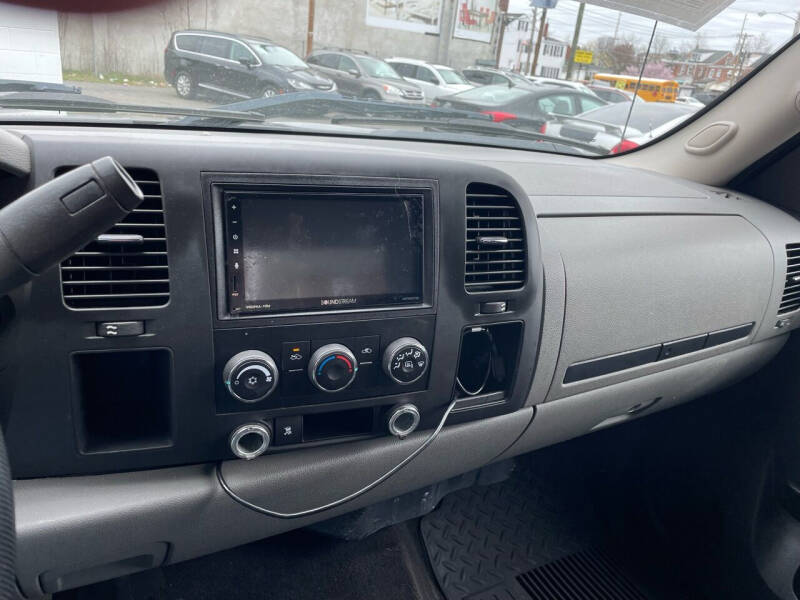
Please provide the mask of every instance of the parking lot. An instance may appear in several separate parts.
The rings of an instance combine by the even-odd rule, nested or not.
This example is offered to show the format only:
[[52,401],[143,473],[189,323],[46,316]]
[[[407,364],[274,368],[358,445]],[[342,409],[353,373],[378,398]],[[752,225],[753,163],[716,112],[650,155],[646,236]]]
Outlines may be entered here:
[[213,105],[211,100],[198,99],[188,100],[179,98],[173,87],[162,85],[130,85],[115,83],[108,83],[80,81],[70,81],[66,83],[80,87],[84,95],[93,96],[109,100],[121,104],[137,104],[151,106],[195,108],[208,108]]

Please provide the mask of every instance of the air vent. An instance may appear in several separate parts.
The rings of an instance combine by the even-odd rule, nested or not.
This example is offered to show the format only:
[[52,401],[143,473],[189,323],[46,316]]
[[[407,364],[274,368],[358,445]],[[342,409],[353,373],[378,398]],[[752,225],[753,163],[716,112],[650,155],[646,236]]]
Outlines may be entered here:
[[[170,291],[163,201],[159,177],[154,171],[146,169],[127,169],[144,193],[144,201],[133,211],[108,231],[61,263],[62,290],[65,303],[68,307],[78,309],[153,307],[167,305]],[[59,175],[73,167],[63,167],[55,173]]]
[[787,264],[786,276],[783,294],[778,312],[779,316],[794,311],[800,308],[800,243],[786,244]]
[[466,228],[465,287],[468,292],[507,291],[518,289],[524,285],[526,277],[526,249],[523,223],[519,207],[513,196],[501,188],[486,184],[473,183],[467,187],[466,200]]

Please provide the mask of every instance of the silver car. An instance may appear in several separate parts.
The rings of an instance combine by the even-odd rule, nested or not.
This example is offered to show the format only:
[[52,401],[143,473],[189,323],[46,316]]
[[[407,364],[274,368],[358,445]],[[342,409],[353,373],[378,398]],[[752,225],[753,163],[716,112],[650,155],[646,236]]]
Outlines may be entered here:
[[334,81],[342,95],[365,99],[398,103],[423,104],[426,98],[420,87],[406,81],[386,62],[376,57],[361,52],[325,49],[313,52],[305,60],[317,70]]
[[427,102],[439,97],[456,93],[475,87],[467,81],[462,74],[451,67],[426,62],[421,60],[398,57],[384,59],[405,79],[418,86],[424,91]]

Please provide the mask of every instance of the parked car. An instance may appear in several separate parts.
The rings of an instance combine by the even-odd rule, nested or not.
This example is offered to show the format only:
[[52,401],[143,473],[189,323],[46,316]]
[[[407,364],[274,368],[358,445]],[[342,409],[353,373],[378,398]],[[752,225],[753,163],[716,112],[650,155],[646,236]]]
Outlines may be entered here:
[[333,80],[314,71],[303,60],[288,49],[267,39],[201,30],[186,30],[173,33],[165,51],[165,80],[174,86],[178,95],[184,98],[194,97],[200,89],[242,98],[267,97],[288,92],[310,90],[333,91],[337,88]]
[[591,85],[587,87],[593,91],[600,98],[610,103],[631,102],[634,97],[634,93],[609,86]]
[[537,85],[523,76],[509,71],[485,67],[469,67],[462,70],[464,77],[471,83],[478,86],[491,85],[505,85],[509,87],[517,86],[530,87]]
[[593,90],[588,86],[580,82],[554,78],[535,76],[526,76],[525,78],[536,83],[557,86],[572,89],[583,93],[594,94]]
[[703,108],[707,105],[696,98],[688,96],[680,96],[675,99],[675,102],[681,104],[694,107],[698,109]]
[[463,75],[451,67],[426,62],[414,59],[396,57],[385,59],[403,78],[420,87],[429,101],[440,96],[447,95],[470,89],[474,86],[467,81]]
[[554,114],[568,116],[574,115],[606,105],[604,101],[592,95],[544,85],[533,87],[509,87],[505,85],[493,85],[479,87],[439,99],[436,104],[441,107],[478,111],[491,115],[494,121],[506,121],[520,119],[535,120],[536,126],[543,125]]
[[[696,112],[696,107],[683,104],[636,101],[631,112],[631,102],[612,104],[591,110],[576,117],[560,118],[549,122],[543,127],[542,132],[554,137],[577,141],[595,146],[608,153],[615,154],[633,149],[658,137],[667,131],[672,129]],[[626,120],[629,124],[625,130]]]
[[418,86],[403,79],[391,65],[380,59],[364,53],[352,51],[323,49],[312,53],[306,60],[316,68],[335,81],[341,94],[371,100],[381,100],[389,102],[422,104],[425,99],[422,89]]

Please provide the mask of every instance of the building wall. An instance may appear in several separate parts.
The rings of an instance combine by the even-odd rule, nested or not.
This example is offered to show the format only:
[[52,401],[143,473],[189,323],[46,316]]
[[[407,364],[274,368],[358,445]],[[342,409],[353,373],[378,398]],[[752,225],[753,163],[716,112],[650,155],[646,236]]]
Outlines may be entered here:
[[[161,3],[131,10],[99,15],[59,13],[59,25],[64,68],[98,73],[119,72],[138,75],[160,75],[163,70],[163,52],[173,31],[187,28],[210,29],[233,33],[263,36],[289,48],[301,56],[305,56],[308,2],[288,0],[168,0]],[[398,56],[448,63],[457,68],[473,65],[477,59],[491,59],[494,55],[495,44],[399,30],[366,26],[366,0],[316,0],[314,48],[329,46],[366,50],[381,57]],[[444,0],[442,28],[452,32],[453,23],[457,0]]]
[[57,15],[52,11],[0,3],[0,79],[30,80],[57,83],[62,83],[61,57],[59,43]]
[[[529,65],[529,56],[531,52],[531,46],[530,42],[532,25],[530,15],[516,20],[507,25],[503,38],[503,42],[500,55],[499,68],[517,71]],[[533,46],[535,47],[535,37]]]
[[568,44],[555,40],[548,39],[543,41],[538,62],[537,63],[536,76],[556,78],[566,78],[566,59],[568,52]]

